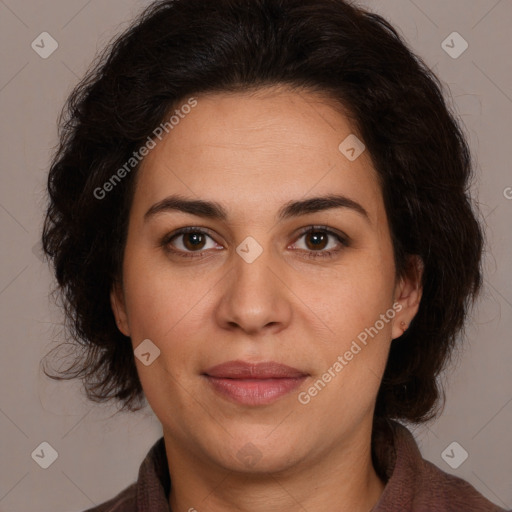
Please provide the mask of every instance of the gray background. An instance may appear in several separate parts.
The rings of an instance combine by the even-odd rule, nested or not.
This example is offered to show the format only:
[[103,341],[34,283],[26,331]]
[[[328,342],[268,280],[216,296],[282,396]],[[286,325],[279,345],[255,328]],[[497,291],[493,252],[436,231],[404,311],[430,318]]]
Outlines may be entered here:
[[[2,328],[2,356],[0,360],[0,512],[77,512],[109,499],[136,479],[139,465],[151,445],[161,434],[161,427],[149,407],[138,413],[113,415],[115,408],[88,403],[82,394],[79,381],[55,383],[41,374],[38,362],[60,336],[62,313],[47,299],[54,282],[46,265],[41,260],[38,244],[45,201],[45,181],[52,149],[57,142],[56,120],[64,101],[97,52],[148,2],[133,0],[20,0],[0,0],[1,75],[0,84],[2,167],[0,173],[0,320]],[[506,509],[512,508],[512,346],[510,342],[512,297],[511,249],[512,177],[510,170],[510,141],[512,122],[511,0],[366,0],[360,3],[388,18],[445,84],[447,97],[465,125],[474,154],[478,177],[473,190],[487,224],[488,250],[485,259],[485,283],[483,293],[467,330],[468,346],[446,375],[447,405],[441,419],[413,430],[424,456],[444,470],[468,480],[484,495]],[[48,469],[42,469],[30,455],[45,440],[58,452],[58,457]],[[44,60],[30,44],[46,31],[59,43],[56,51]],[[470,44],[458,58],[450,57],[441,44],[455,30]],[[440,455],[455,440],[470,456],[455,470]],[[450,458],[457,460],[462,454],[457,446]],[[447,40],[449,45],[460,48],[460,42]]]

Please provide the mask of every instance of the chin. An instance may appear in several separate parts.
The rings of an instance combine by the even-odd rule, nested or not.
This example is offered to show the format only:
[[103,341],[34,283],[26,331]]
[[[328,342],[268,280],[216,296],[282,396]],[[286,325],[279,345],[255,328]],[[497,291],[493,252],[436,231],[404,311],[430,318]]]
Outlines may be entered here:
[[270,438],[269,434],[275,426],[268,428],[249,429],[244,428],[240,434],[227,439],[227,444],[224,448],[217,447],[218,452],[217,456],[221,465],[231,471],[246,473],[275,473],[286,471],[300,460],[301,456],[297,449],[301,444],[294,441],[294,437],[283,431],[283,436]]
[[224,465],[227,470],[254,475],[260,474],[268,477],[268,473],[277,474],[285,472],[294,467],[296,463],[295,458],[292,459],[293,451],[277,453],[275,451],[256,449],[248,443],[248,445],[237,452],[232,453],[233,457],[226,461]]

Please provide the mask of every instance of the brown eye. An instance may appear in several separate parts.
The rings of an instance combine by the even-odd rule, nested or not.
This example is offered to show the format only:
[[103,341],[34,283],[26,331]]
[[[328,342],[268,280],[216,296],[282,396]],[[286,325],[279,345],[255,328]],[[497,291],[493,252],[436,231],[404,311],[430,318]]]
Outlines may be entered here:
[[[324,227],[310,227],[303,231],[297,240],[305,238],[305,248],[298,247],[301,253],[305,253],[309,259],[324,258],[331,258],[341,252],[343,247],[349,247],[349,238]],[[201,229],[193,227],[186,227],[166,236],[161,240],[160,245],[164,247],[166,251],[185,257],[204,257],[208,249],[215,249],[219,250],[223,247],[207,246],[208,239],[214,242],[213,238],[206,232]],[[333,246],[331,241],[335,241]]]
[[188,250],[194,251],[195,250],[200,250],[204,248],[205,242],[205,235],[200,232],[194,232],[192,233],[185,233],[181,235],[182,237],[184,247]]
[[329,236],[330,235],[326,235],[325,231],[309,231],[305,235],[306,244],[310,250],[319,250],[324,249],[328,242]]
[[[350,247],[349,238],[324,227],[318,226],[320,227],[310,227],[303,231],[294,245],[299,245],[298,249],[302,252],[305,252],[308,259],[332,258],[341,252],[346,247]],[[297,242],[303,238],[305,240],[303,249]],[[331,240],[338,242],[331,245]]]
[[198,228],[190,227],[186,227],[166,236],[161,240],[160,245],[166,249],[166,251],[185,257],[203,257],[207,249],[216,248],[214,242],[209,248],[207,245],[209,239],[213,242],[212,237],[206,232]]

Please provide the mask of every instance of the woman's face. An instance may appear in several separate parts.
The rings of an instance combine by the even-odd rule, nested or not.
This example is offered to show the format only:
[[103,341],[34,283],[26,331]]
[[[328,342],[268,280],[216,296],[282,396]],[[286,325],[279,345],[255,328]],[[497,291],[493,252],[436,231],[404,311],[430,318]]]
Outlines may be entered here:
[[[181,116],[168,135],[145,157],[139,176],[130,215],[123,269],[123,288],[112,293],[112,303],[121,331],[131,337],[134,350],[145,340],[135,360],[146,398],[164,427],[164,435],[200,460],[230,469],[276,471],[314,460],[369,433],[375,400],[392,340],[402,334],[401,320],[408,324],[416,312],[420,295],[413,279],[396,280],[392,244],[380,187],[367,150],[361,153],[349,121],[318,95],[275,88],[249,93],[197,95],[197,104]],[[275,362],[297,369],[303,377],[296,379],[215,379],[206,375],[211,367],[230,361]],[[213,215],[210,207],[196,208],[196,213],[182,211],[162,202],[170,196],[215,203],[226,216]],[[301,208],[302,202],[338,195],[337,204],[319,200]],[[176,234],[181,228],[193,228],[190,233]]]

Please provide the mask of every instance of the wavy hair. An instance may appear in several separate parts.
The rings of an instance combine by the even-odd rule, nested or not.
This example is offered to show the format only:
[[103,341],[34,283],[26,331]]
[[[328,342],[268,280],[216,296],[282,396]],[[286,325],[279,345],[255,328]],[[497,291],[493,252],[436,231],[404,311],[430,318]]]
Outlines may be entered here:
[[374,418],[397,418],[419,423],[435,416],[443,394],[439,374],[455,349],[469,309],[480,289],[483,234],[469,192],[472,169],[471,154],[461,127],[445,101],[441,82],[384,18],[342,0],[162,0],[151,3],[133,22],[128,29],[109,44],[71,94],[59,118],[59,146],[53,158],[48,178],[49,203],[42,233],[43,249],[53,266],[71,343],[76,346],[74,362],[59,375],[45,374],[56,379],[81,378],[91,401],[118,400],[124,409],[137,410],[144,399],[130,340],[118,331],[108,298],[114,282],[120,280],[130,207],[136,182],[137,165],[103,199],[94,194],[151,137],[153,132],[185,98],[204,92],[237,92],[278,84],[325,93],[347,112],[364,141],[379,177],[391,231],[397,277],[405,274],[407,255],[418,255],[423,263],[423,293],[419,309],[407,332],[393,342],[377,398]]

